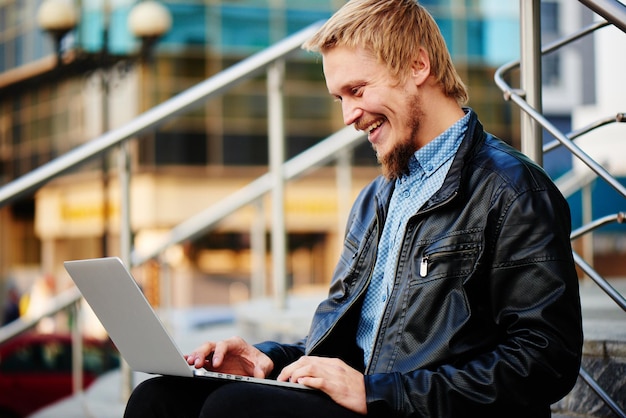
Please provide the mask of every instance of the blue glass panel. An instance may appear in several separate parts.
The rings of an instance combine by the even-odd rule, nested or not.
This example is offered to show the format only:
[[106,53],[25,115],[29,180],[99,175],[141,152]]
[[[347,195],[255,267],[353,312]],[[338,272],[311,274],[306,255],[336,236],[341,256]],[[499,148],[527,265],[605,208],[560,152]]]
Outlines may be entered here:
[[455,47],[453,40],[453,27],[454,23],[452,19],[440,17],[435,19],[445,40],[447,45],[450,52],[453,57],[455,56]]
[[110,15],[109,34],[109,43],[108,47],[110,52],[116,54],[128,54],[137,48],[138,43],[128,26],[128,15],[131,9],[130,7],[121,7],[114,10]]
[[8,70],[5,55],[6,54],[5,47],[5,43],[1,42],[0,43],[0,72],[4,72],[4,71]]
[[15,39],[15,50],[16,68],[27,63],[25,55],[25,35],[20,33]]
[[40,31],[36,31],[38,32],[34,34],[34,58],[38,59],[47,55],[53,52],[53,47],[54,49],[53,42],[49,36]]
[[194,4],[169,4],[167,6],[172,16],[172,28],[158,43],[162,45],[205,45],[207,37],[206,6]]
[[[611,186],[603,180],[597,180],[593,188],[593,202],[601,202],[601,204],[593,204],[593,218],[595,219],[614,214],[624,210],[625,203],[623,197]],[[619,232],[623,233],[626,231],[626,227],[622,224],[614,223],[603,227],[599,230],[604,231]],[[626,177],[616,178],[622,186],[626,187]]]
[[328,19],[331,15],[331,11],[325,12],[320,11],[302,10],[287,10],[287,26],[288,34],[294,33],[315,22]]
[[484,55],[484,48],[485,42],[484,37],[483,22],[475,19],[471,19],[466,22],[467,32],[467,54],[470,59],[481,59]]
[[485,20],[484,24],[485,40],[485,48],[484,59],[486,63],[494,66],[498,66],[514,60],[519,59],[520,45],[519,22],[512,18],[503,18],[501,19],[493,19]]
[[[611,215],[624,210],[624,198],[611,186],[603,180],[598,178],[592,185],[592,198],[593,202],[599,202],[602,204],[593,204],[593,220],[604,216]],[[569,204],[572,217],[572,224],[573,230],[582,226],[582,194],[579,190],[567,199]],[[613,233],[624,233],[626,228],[623,224],[613,223],[602,227],[597,231]],[[620,184],[626,187],[626,177],[618,177],[617,179]]]
[[222,47],[226,49],[231,48],[251,47],[255,49],[261,48],[269,46],[269,11],[266,9],[251,7],[244,8],[228,6],[225,5],[221,7],[222,21]]
[[[108,49],[110,53],[123,55],[135,53],[140,45],[140,40],[135,37],[128,26],[128,17],[133,5],[116,7],[109,15],[108,36]],[[83,9],[78,34],[80,48],[93,53],[101,51],[104,45],[103,14],[99,9]],[[192,28],[203,30],[204,25],[202,20],[193,25],[189,25],[185,17],[193,16],[197,22],[198,18],[203,19],[203,14],[204,6],[200,5],[185,7],[185,5],[168,6],[174,22],[171,31],[160,41],[164,43],[168,38],[171,42],[181,41],[177,38],[185,38],[184,34]]]
[[97,10],[83,10],[80,21],[79,32],[79,42],[82,49],[91,52],[96,52],[102,50],[103,38],[103,14]]
[[[544,155],[543,164],[544,168],[554,180],[564,174],[568,171],[572,169],[572,155],[566,148],[561,146]],[[571,116],[555,117],[554,116],[549,118],[550,122],[561,132],[569,132],[571,129]],[[543,130],[543,143],[552,142],[555,138],[545,130]]]

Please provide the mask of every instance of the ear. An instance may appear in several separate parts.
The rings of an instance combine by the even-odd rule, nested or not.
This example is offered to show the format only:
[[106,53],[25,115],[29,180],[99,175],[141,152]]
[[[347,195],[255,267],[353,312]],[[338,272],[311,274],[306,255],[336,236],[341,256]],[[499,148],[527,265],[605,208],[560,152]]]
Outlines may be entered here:
[[418,51],[417,56],[413,60],[411,64],[411,71],[410,73],[411,77],[415,82],[417,86],[421,85],[427,80],[430,75],[430,59],[426,50],[421,46]]

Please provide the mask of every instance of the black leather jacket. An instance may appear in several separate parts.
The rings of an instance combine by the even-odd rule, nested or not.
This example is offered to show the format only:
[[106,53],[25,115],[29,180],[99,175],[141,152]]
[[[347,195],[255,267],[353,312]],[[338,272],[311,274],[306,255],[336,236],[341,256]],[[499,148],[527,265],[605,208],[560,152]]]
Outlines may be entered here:
[[314,316],[308,337],[296,344],[263,343],[256,346],[273,358],[276,373],[302,355],[337,357],[364,372],[369,416],[386,417],[550,417],[549,405],[567,394],[576,381],[582,351],[582,329],[578,283],[571,252],[569,207],[561,194],[542,169],[514,149],[486,132],[473,113],[466,135],[442,187],[409,221],[401,250],[394,287],[383,316],[370,365],[364,370],[361,350],[355,344],[355,333],[362,300],[371,277],[393,183],[379,177],[364,189],[356,200],[349,218],[343,251],[333,277],[328,298],[320,304]]

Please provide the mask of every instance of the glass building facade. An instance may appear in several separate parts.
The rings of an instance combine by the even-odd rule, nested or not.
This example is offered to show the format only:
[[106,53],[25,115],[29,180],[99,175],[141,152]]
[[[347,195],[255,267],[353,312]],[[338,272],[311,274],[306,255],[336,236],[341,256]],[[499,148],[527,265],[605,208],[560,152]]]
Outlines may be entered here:
[[[66,36],[60,46],[70,61],[56,68],[49,58],[55,53],[51,39],[37,27],[35,16],[42,0],[0,0],[0,185],[5,184],[101,134],[107,128],[113,128],[314,22],[325,19],[343,4],[344,0],[162,0],[172,16],[173,27],[158,43],[146,64],[134,59],[141,45],[125,24],[135,0],[70,0],[79,11],[80,21],[76,29]],[[266,78],[262,73],[190,112],[180,115],[134,142],[133,170],[138,173],[181,173],[181,179],[188,175],[218,179],[225,173],[262,172],[268,163]],[[519,57],[519,3],[497,0],[421,0],[440,25],[454,61],[470,92],[470,106],[476,110],[487,130],[519,147],[519,110],[504,101],[492,78],[497,67]],[[343,127],[340,108],[326,92],[319,56],[302,51],[287,61],[284,81],[286,158],[293,156]],[[11,225],[10,239],[0,240],[0,249],[10,247],[12,256],[3,265],[37,263],[41,257],[41,246],[35,230],[35,202],[34,196],[0,209],[0,224]],[[194,251],[248,246],[250,238],[229,232],[197,240]],[[328,231],[311,230],[289,235],[290,249],[319,247]],[[546,0],[542,10],[546,32],[559,34],[560,1]],[[376,160],[368,143],[355,149],[352,164],[376,175]],[[559,85],[562,66],[555,57],[544,68],[547,81]],[[567,155],[555,162],[546,161],[561,173],[569,168]],[[96,177],[103,166],[95,161],[82,170]],[[76,240],[70,247],[75,249],[97,247],[97,243]],[[109,102],[103,102],[102,82],[106,78]],[[568,127],[568,115],[560,115],[563,126]],[[16,249],[8,240],[18,242]]]
[[[289,0],[185,1],[164,1],[173,18],[173,27],[160,42],[154,54],[154,62],[141,88],[141,111],[171,97],[225,68],[312,23],[326,18],[344,2],[333,0],[311,2]],[[0,156],[1,160],[0,183],[4,183],[21,175],[89,139],[90,129],[85,129],[85,105],[78,100],[87,78],[64,78],[60,75],[38,74],[39,80],[22,79],[16,84],[0,84]],[[157,132],[151,144],[141,144],[140,163],[150,165],[265,165],[267,161],[265,118],[267,110],[264,81],[259,77],[204,108],[183,116]],[[434,1],[421,1],[432,12],[439,24],[457,65],[470,90],[471,104],[492,132],[513,143],[517,141],[515,114],[504,104],[492,80],[494,68],[517,55],[518,45],[517,7],[497,6],[498,14],[487,14],[494,2],[462,0]],[[287,66],[285,87],[287,116],[288,154],[293,155],[341,127],[337,108],[326,95],[318,58],[303,52]],[[126,0],[84,0],[74,3],[80,10],[80,24],[64,40],[62,48],[96,56],[102,52],[121,57],[135,54],[140,45],[129,31],[126,21],[134,2]],[[54,52],[52,42],[37,26],[34,17],[41,0],[0,0],[0,72],[16,72]],[[367,146],[356,153],[355,164],[376,164]],[[117,94],[113,85],[111,94]]]

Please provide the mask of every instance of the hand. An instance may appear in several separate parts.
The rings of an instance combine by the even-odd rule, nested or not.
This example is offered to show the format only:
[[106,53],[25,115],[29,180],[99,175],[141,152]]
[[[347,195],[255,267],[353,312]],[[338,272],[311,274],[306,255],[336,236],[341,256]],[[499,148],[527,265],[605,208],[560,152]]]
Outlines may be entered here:
[[364,415],[367,413],[366,394],[363,374],[349,366],[341,359],[305,356],[283,369],[277,379],[281,381],[288,381],[300,383],[321,390],[331,397],[334,401],[348,409]]
[[184,356],[188,363],[196,368],[204,368],[211,371],[217,371],[225,373],[234,374],[264,378],[273,370],[273,363],[271,359],[262,352],[239,337],[234,337],[218,342],[208,342],[195,349],[191,354]]

